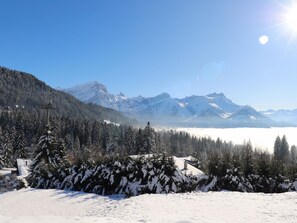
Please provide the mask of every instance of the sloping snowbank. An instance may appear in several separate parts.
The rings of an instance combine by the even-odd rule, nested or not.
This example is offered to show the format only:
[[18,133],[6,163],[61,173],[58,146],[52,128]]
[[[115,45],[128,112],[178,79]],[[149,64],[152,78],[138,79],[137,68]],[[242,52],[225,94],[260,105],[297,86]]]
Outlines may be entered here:
[[46,222],[64,223],[76,222],[80,223],[131,222],[184,222],[223,223],[248,222],[258,223],[268,222],[296,223],[297,215],[297,193],[293,192],[280,194],[263,194],[231,192],[218,192],[157,195],[149,194],[123,199],[119,197],[106,197],[78,192],[51,190],[22,189],[22,190],[0,194],[0,222],[11,223],[31,223]]

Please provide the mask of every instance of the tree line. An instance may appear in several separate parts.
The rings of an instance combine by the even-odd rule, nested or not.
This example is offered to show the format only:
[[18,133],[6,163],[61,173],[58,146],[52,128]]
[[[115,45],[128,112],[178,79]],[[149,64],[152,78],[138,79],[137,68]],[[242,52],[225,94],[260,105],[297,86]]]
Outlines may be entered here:
[[[238,145],[218,139],[214,140],[206,137],[197,138],[186,133],[171,130],[167,131],[156,131],[149,122],[142,128],[137,128],[127,125],[109,124],[103,121],[95,121],[76,119],[71,119],[63,117],[51,117],[49,126],[46,126],[46,122],[43,117],[22,109],[17,109],[13,111],[2,111],[0,117],[0,168],[16,166],[16,158],[28,158],[35,160],[32,166],[33,170],[40,165],[44,165],[51,169],[66,163],[70,165],[93,164],[100,163],[108,157],[126,157],[130,155],[151,154],[163,154],[167,156],[193,156],[191,164],[204,171],[209,178],[203,183],[208,184],[215,178],[217,182],[217,189],[222,188],[222,181],[234,176],[246,179],[250,177],[261,177],[268,185],[270,179],[276,179],[282,183],[287,180],[291,182],[295,180],[297,171],[297,157],[296,146],[289,147],[285,136],[276,138],[273,154],[253,148],[250,142]],[[267,192],[272,190],[267,188]]]

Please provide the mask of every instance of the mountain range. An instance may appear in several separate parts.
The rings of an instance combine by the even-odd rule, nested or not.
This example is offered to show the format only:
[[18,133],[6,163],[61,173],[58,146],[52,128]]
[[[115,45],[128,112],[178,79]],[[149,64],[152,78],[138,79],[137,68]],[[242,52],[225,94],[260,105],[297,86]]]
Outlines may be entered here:
[[107,120],[117,123],[136,123],[134,119],[141,123],[152,121],[156,124],[169,126],[194,127],[261,127],[284,126],[297,126],[297,109],[293,110],[270,110],[258,112],[250,106],[244,106],[236,104],[229,99],[222,93],[215,93],[204,96],[191,96],[180,99],[171,97],[168,93],[163,93],[154,97],[127,97],[122,93],[115,95],[109,92],[105,86],[95,81],[79,85],[66,89],[54,89],[30,74],[9,69],[4,67],[0,67],[0,111],[6,107],[21,107],[31,112],[42,114],[42,107],[51,100],[55,108],[50,112],[54,116],[63,116],[75,119],[102,120]]
[[140,96],[134,97],[127,97],[122,93],[115,95],[109,92],[103,84],[95,81],[79,85],[63,90],[80,100],[87,103],[92,103],[117,110],[127,115],[135,118],[141,121],[145,122],[149,120],[161,125],[175,126],[208,127],[269,127],[279,125],[272,115],[270,117],[264,112],[259,112],[250,106],[242,106],[234,103],[222,93],[214,93],[204,96],[191,96],[180,99],[171,97],[168,93],[163,93],[154,97],[144,97]]

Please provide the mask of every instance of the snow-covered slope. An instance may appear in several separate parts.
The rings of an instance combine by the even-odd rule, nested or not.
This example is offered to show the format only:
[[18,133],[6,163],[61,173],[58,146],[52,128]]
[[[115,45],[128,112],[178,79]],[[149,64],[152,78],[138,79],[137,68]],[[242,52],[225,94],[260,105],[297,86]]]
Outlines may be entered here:
[[121,93],[118,95],[114,95],[108,92],[106,87],[103,85],[95,81],[87,83],[63,90],[64,91],[72,95],[82,101],[89,103],[99,104],[99,105],[110,108],[116,108],[115,106],[118,102],[122,102],[127,98]]
[[265,222],[274,223],[296,223],[297,215],[296,205],[297,193],[293,192],[280,194],[274,194],[227,192],[218,192],[175,194],[159,195],[149,194],[123,199],[119,197],[106,197],[78,192],[51,190],[22,189],[18,191],[8,192],[0,195],[0,222],[11,223],[71,223],[75,222],[80,223],[92,223],[153,222],[163,223],[168,222],[183,223],[194,223],[198,222],[209,223],[214,223],[218,222],[223,223],[261,223]]
[[97,82],[91,82],[86,84],[80,85],[64,90],[81,100],[88,103],[90,102],[114,109],[131,115],[139,119],[145,121],[150,120],[156,123],[183,126],[225,127],[234,126],[255,126],[266,127],[272,124],[270,120],[249,106],[241,106],[234,103],[222,93],[219,94],[215,93],[204,96],[192,96],[180,99],[171,97],[168,93],[163,93],[154,97],[145,98],[141,96],[129,98],[125,97],[122,93],[118,95],[114,95],[108,92],[105,86]]

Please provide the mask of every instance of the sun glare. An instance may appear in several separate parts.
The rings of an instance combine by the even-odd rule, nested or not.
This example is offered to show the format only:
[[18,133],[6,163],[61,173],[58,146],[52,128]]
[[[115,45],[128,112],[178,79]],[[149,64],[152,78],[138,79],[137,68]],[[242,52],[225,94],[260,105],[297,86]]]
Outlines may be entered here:
[[297,3],[294,3],[290,9],[289,7],[285,16],[285,21],[284,21],[286,24],[288,28],[289,29],[295,34],[297,34]]
[[285,27],[286,31],[287,32],[292,36],[297,36],[297,1],[291,1],[291,4],[286,6],[285,8],[285,12],[283,14],[282,23]]

